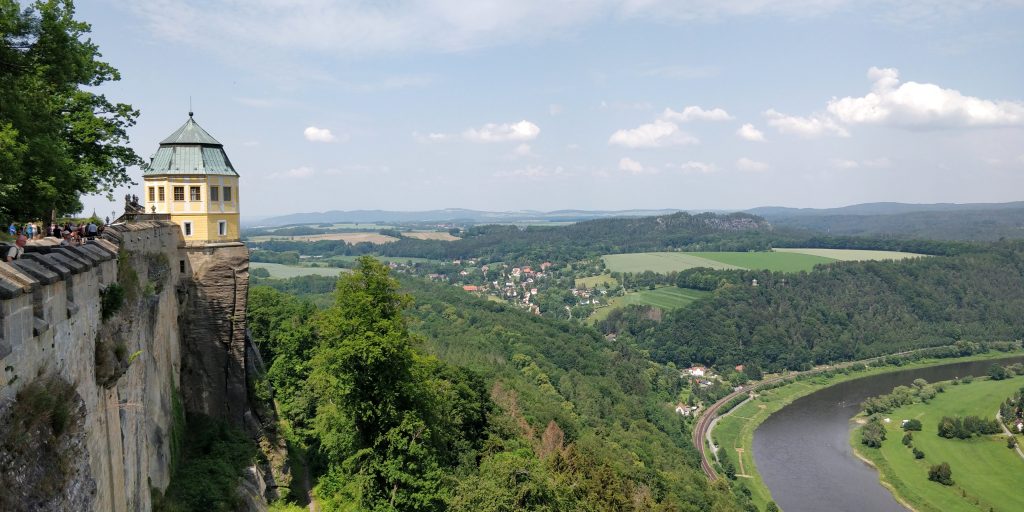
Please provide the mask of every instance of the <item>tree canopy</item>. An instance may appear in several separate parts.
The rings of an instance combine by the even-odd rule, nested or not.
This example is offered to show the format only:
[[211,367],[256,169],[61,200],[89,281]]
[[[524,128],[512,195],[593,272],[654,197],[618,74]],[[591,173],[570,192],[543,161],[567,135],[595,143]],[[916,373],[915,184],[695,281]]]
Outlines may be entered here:
[[127,172],[128,167],[143,163],[128,145],[127,129],[134,124],[139,114],[131,105],[113,102],[91,88],[120,79],[119,71],[102,60],[98,46],[86,37],[91,28],[89,24],[76,20],[72,0],[40,0],[24,8],[15,0],[0,0],[0,171],[0,216],[16,219],[47,218],[54,209],[58,215],[76,213],[82,209],[80,198],[83,194],[104,193],[111,197],[115,188],[131,182]]

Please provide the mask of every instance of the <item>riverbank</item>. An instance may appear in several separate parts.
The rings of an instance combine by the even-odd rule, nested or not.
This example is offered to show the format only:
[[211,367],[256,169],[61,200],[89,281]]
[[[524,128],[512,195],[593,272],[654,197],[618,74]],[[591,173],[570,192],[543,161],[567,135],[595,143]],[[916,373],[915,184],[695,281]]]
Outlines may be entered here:
[[737,481],[751,491],[752,501],[763,510],[772,497],[758,470],[753,457],[753,435],[755,430],[771,415],[799,398],[840,383],[882,374],[963,362],[993,360],[1024,355],[1024,351],[1018,350],[1011,352],[999,352],[995,351],[959,358],[923,359],[902,365],[871,366],[859,371],[848,370],[830,376],[816,375],[775,388],[760,392],[757,398],[737,407],[722,417],[712,432],[712,437],[717,441],[720,448],[726,449],[738,472]]
[[[861,444],[860,429],[852,429],[850,442],[855,454],[877,469],[881,483],[892,491],[896,498],[918,512],[951,512],[1024,510],[1024,496],[1019,491],[1024,485],[1024,462],[1006,445],[1006,435],[1002,433],[962,439],[948,439],[937,436],[937,425],[943,416],[964,416],[973,415],[986,419],[993,418],[1001,402],[1024,386],[1024,376],[997,381],[979,377],[970,384],[953,385],[945,382],[945,390],[928,403],[915,403],[898,408],[883,416],[892,419],[886,426],[886,439],[880,448],[870,448]],[[912,446],[925,454],[923,459],[915,459],[911,449],[901,443],[904,433],[900,425],[901,419],[920,419],[924,430],[913,433]],[[927,480],[929,467],[943,462],[950,463],[954,485],[948,486]],[[864,418],[861,414],[853,420]]]

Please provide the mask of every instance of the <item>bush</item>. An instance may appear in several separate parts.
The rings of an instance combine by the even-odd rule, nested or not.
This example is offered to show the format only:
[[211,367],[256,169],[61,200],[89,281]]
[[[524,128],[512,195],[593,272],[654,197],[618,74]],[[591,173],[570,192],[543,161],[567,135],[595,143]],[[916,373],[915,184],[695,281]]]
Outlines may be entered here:
[[1003,380],[1008,378],[1011,376],[1005,367],[994,362],[990,367],[987,373],[992,380]]
[[125,292],[123,287],[117,283],[112,283],[100,291],[101,305],[101,316],[103,320],[107,320],[123,306],[125,299]]
[[269,270],[265,268],[260,267],[258,268],[252,268],[250,271],[250,276],[257,278],[270,278],[271,276]]
[[909,447],[911,445],[913,438],[912,433],[908,432],[903,436],[902,440],[902,444]]
[[904,431],[922,431],[922,424],[919,420],[915,419],[911,419],[906,422],[903,426]]
[[874,448],[880,448],[883,442],[886,438],[886,428],[877,417],[873,418],[861,428],[862,440],[862,444]]
[[915,458],[919,460],[924,458],[925,456],[924,452],[915,447],[912,452]]
[[937,482],[943,485],[950,486],[954,484],[954,482],[951,477],[951,468],[947,462],[943,462],[940,464],[931,466],[928,475],[929,480]]
[[1014,449],[1017,445],[1017,441],[1015,437],[1011,436],[1007,438],[1007,447],[1010,449]]

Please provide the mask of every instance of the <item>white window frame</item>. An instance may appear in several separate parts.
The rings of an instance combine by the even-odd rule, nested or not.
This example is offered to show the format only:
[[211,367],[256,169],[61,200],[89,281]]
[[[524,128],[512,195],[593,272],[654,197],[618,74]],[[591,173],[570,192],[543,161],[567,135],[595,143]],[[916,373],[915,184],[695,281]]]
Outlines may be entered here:
[[218,232],[219,236],[227,236],[228,229],[227,228],[227,221],[225,220],[219,220],[218,223]]
[[182,226],[183,228],[183,232],[185,237],[191,237],[193,233],[193,229],[192,222],[190,221],[184,221]]

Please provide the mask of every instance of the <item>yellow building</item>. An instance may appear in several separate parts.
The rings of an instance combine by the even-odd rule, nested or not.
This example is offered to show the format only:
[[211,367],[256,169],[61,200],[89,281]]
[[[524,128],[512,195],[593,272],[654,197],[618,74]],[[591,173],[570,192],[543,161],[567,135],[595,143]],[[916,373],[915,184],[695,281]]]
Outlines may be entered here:
[[193,120],[193,113],[189,111],[189,118],[185,124],[160,143],[158,150],[143,173],[144,187],[143,194],[145,213],[170,214],[170,219],[181,227],[187,245],[204,245],[213,243],[236,242],[240,240],[238,173],[234,169],[221,144]]

